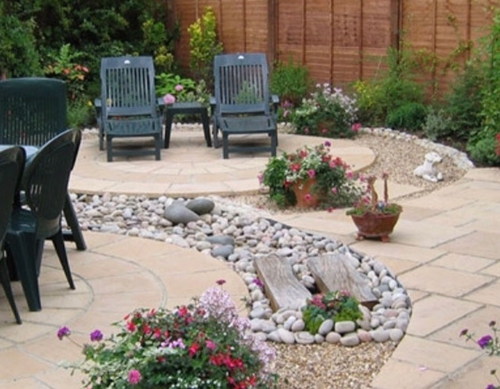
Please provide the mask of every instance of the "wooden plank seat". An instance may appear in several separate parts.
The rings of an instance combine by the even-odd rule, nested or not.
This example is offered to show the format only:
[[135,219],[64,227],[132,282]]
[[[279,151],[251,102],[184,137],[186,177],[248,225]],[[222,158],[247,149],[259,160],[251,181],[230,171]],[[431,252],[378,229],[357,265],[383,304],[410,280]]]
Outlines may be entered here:
[[291,266],[286,259],[273,255],[255,259],[254,263],[258,276],[265,286],[265,292],[267,297],[270,301],[271,307],[274,311],[284,308],[297,309],[305,305],[306,301],[312,297],[310,291],[298,281],[294,274]]
[[358,272],[350,262],[349,258],[340,253],[336,252],[323,255],[309,259],[308,263],[308,267],[312,275],[316,282],[318,288],[323,294],[332,291],[339,291],[346,290],[352,295],[357,298],[360,303],[370,307],[378,302],[369,285],[368,279]]

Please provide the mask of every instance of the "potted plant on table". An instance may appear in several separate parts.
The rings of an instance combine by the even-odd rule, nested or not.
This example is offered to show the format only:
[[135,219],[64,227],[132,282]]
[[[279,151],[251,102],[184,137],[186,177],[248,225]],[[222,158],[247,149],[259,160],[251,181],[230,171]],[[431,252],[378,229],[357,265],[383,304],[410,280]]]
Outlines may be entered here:
[[284,152],[279,156],[271,158],[264,171],[259,177],[261,184],[267,188],[270,199],[279,206],[284,207],[295,204],[301,208],[314,208],[318,206],[337,207],[349,206],[359,199],[361,194],[359,188],[355,182],[355,175],[341,158],[332,156],[330,152],[331,143],[327,141],[314,147],[304,146],[291,153]]
[[354,207],[348,210],[346,214],[351,216],[358,229],[357,239],[370,238],[380,238],[384,242],[389,240],[388,236],[393,230],[399,218],[402,208],[399,204],[395,203],[389,202],[388,187],[388,176],[385,172],[382,176],[384,183],[384,199],[380,200],[374,186],[376,180],[376,176],[370,176],[366,178],[367,187],[366,194],[356,203]]

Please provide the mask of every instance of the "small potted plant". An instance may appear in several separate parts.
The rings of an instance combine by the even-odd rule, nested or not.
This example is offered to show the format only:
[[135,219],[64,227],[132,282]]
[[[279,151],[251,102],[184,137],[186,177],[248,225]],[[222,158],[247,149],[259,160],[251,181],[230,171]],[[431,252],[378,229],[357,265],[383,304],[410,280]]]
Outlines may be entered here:
[[261,184],[268,189],[268,193],[272,201],[282,207],[296,205],[301,208],[313,208],[320,206],[342,207],[351,205],[361,197],[359,187],[355,184],[354,175],[349,169],[348,165],[340,157],[333,157],[330,152],[331,143],[326,141],[314,147],[304,146],[291,153],[284,152],[279,156],[271,158],[264,171],[259,177]]
[[388,236],[391,234],[399,218],[402,208],[399,204],[389,202],[388,187],[388,175],[385,173],[381,176],[384,181],[384,198],[380,201],[374,186],[376,180],[376,176],[370,176],[366,178],[367,185],[366,194],[356,203],[354,207],[348,210],[346,214],[351,216],[353,221],[358,229],[357,239],[370,238],[380,238],[385,242],[389,240]]

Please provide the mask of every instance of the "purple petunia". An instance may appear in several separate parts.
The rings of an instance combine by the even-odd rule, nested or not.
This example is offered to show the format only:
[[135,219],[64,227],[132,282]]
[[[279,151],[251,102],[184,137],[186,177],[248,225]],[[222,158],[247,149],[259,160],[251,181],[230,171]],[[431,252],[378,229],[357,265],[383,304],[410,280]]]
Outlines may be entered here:
[[485,389],[496,389],[498,388],[494,385],[492,384],[488,384],[490,385],[487,385]]
[[477,341],[477,343],[481,349],[483,349],[487,347],[492,341],[493,340],[491,336],[490,335],[486,335],[482,337]]
[[58,336],[59,340],[64,340],[62,339],[66,336],[69,336],[71,333],[70,329],[68,327],[64,326],[60,328],[57,333],[57,338]]
[[102,340],[103,338],[103,333],[99,330],[94,330],[94,331],[90,333],[90,340],[93,342],[98,342]]

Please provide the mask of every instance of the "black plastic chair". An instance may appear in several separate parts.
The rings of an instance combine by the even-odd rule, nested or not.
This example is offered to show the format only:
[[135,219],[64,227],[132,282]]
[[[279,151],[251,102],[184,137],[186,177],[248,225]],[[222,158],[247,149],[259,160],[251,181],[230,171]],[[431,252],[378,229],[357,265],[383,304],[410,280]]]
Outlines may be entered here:
[[2,284],[5,294],[13,312],[17,323],[21,324],[22,322],[18,311],[15,302],[10,284],[8,269],[4,255],[4,241],[13,207],[14,198],[19,189],[20,180],[22,175],[25,163],[25,151],[20,147],[11,147],[0,152],[0,245],[0,283]]
[[21,282],[30,310],[35,311],[41,310],[41,302],[38,281],[45,239],[50,239],[53,243],[68,282],[71,289],[75,289],[65,248],[61,225],[61,214],[66,200],[69,178],[81,139],[81,132],[77,130],[67,130],[47,143],[27,162],[20,188],[25,192],[28,209],[16,206],[13,210],[6,238],[8,258],[12,260],[17,274]]
[[[67,87],[64,81],[58,79],[38,77],[27,77],[23,78],[16,78],[0,81],[0,145],[17,145],[41,147],[45,143],[67,129]],[[74,241],[78,250],[85,250],[86,246],[76,214],[68,194],[64,210],[66,220],[71,232],[64,235],[66,240]]]
[[[163,108],[162,100],[156,98],[155,89],[155,71],[152,57],[146,56],[127,56],[123,57],[116,57],[102,58],[100,71],[101,85],[101,97],[95,101],[100,131],[100,149],[103,149],[104,138],[106,139],[108,163],[112,161],[114,156],[154,155],[156,160],[161,160],[162,136]],[[118,149],[113,147],[113,139],[118,138],[140,138],[151,137],[154,141],[154,148],[132,147]]]

